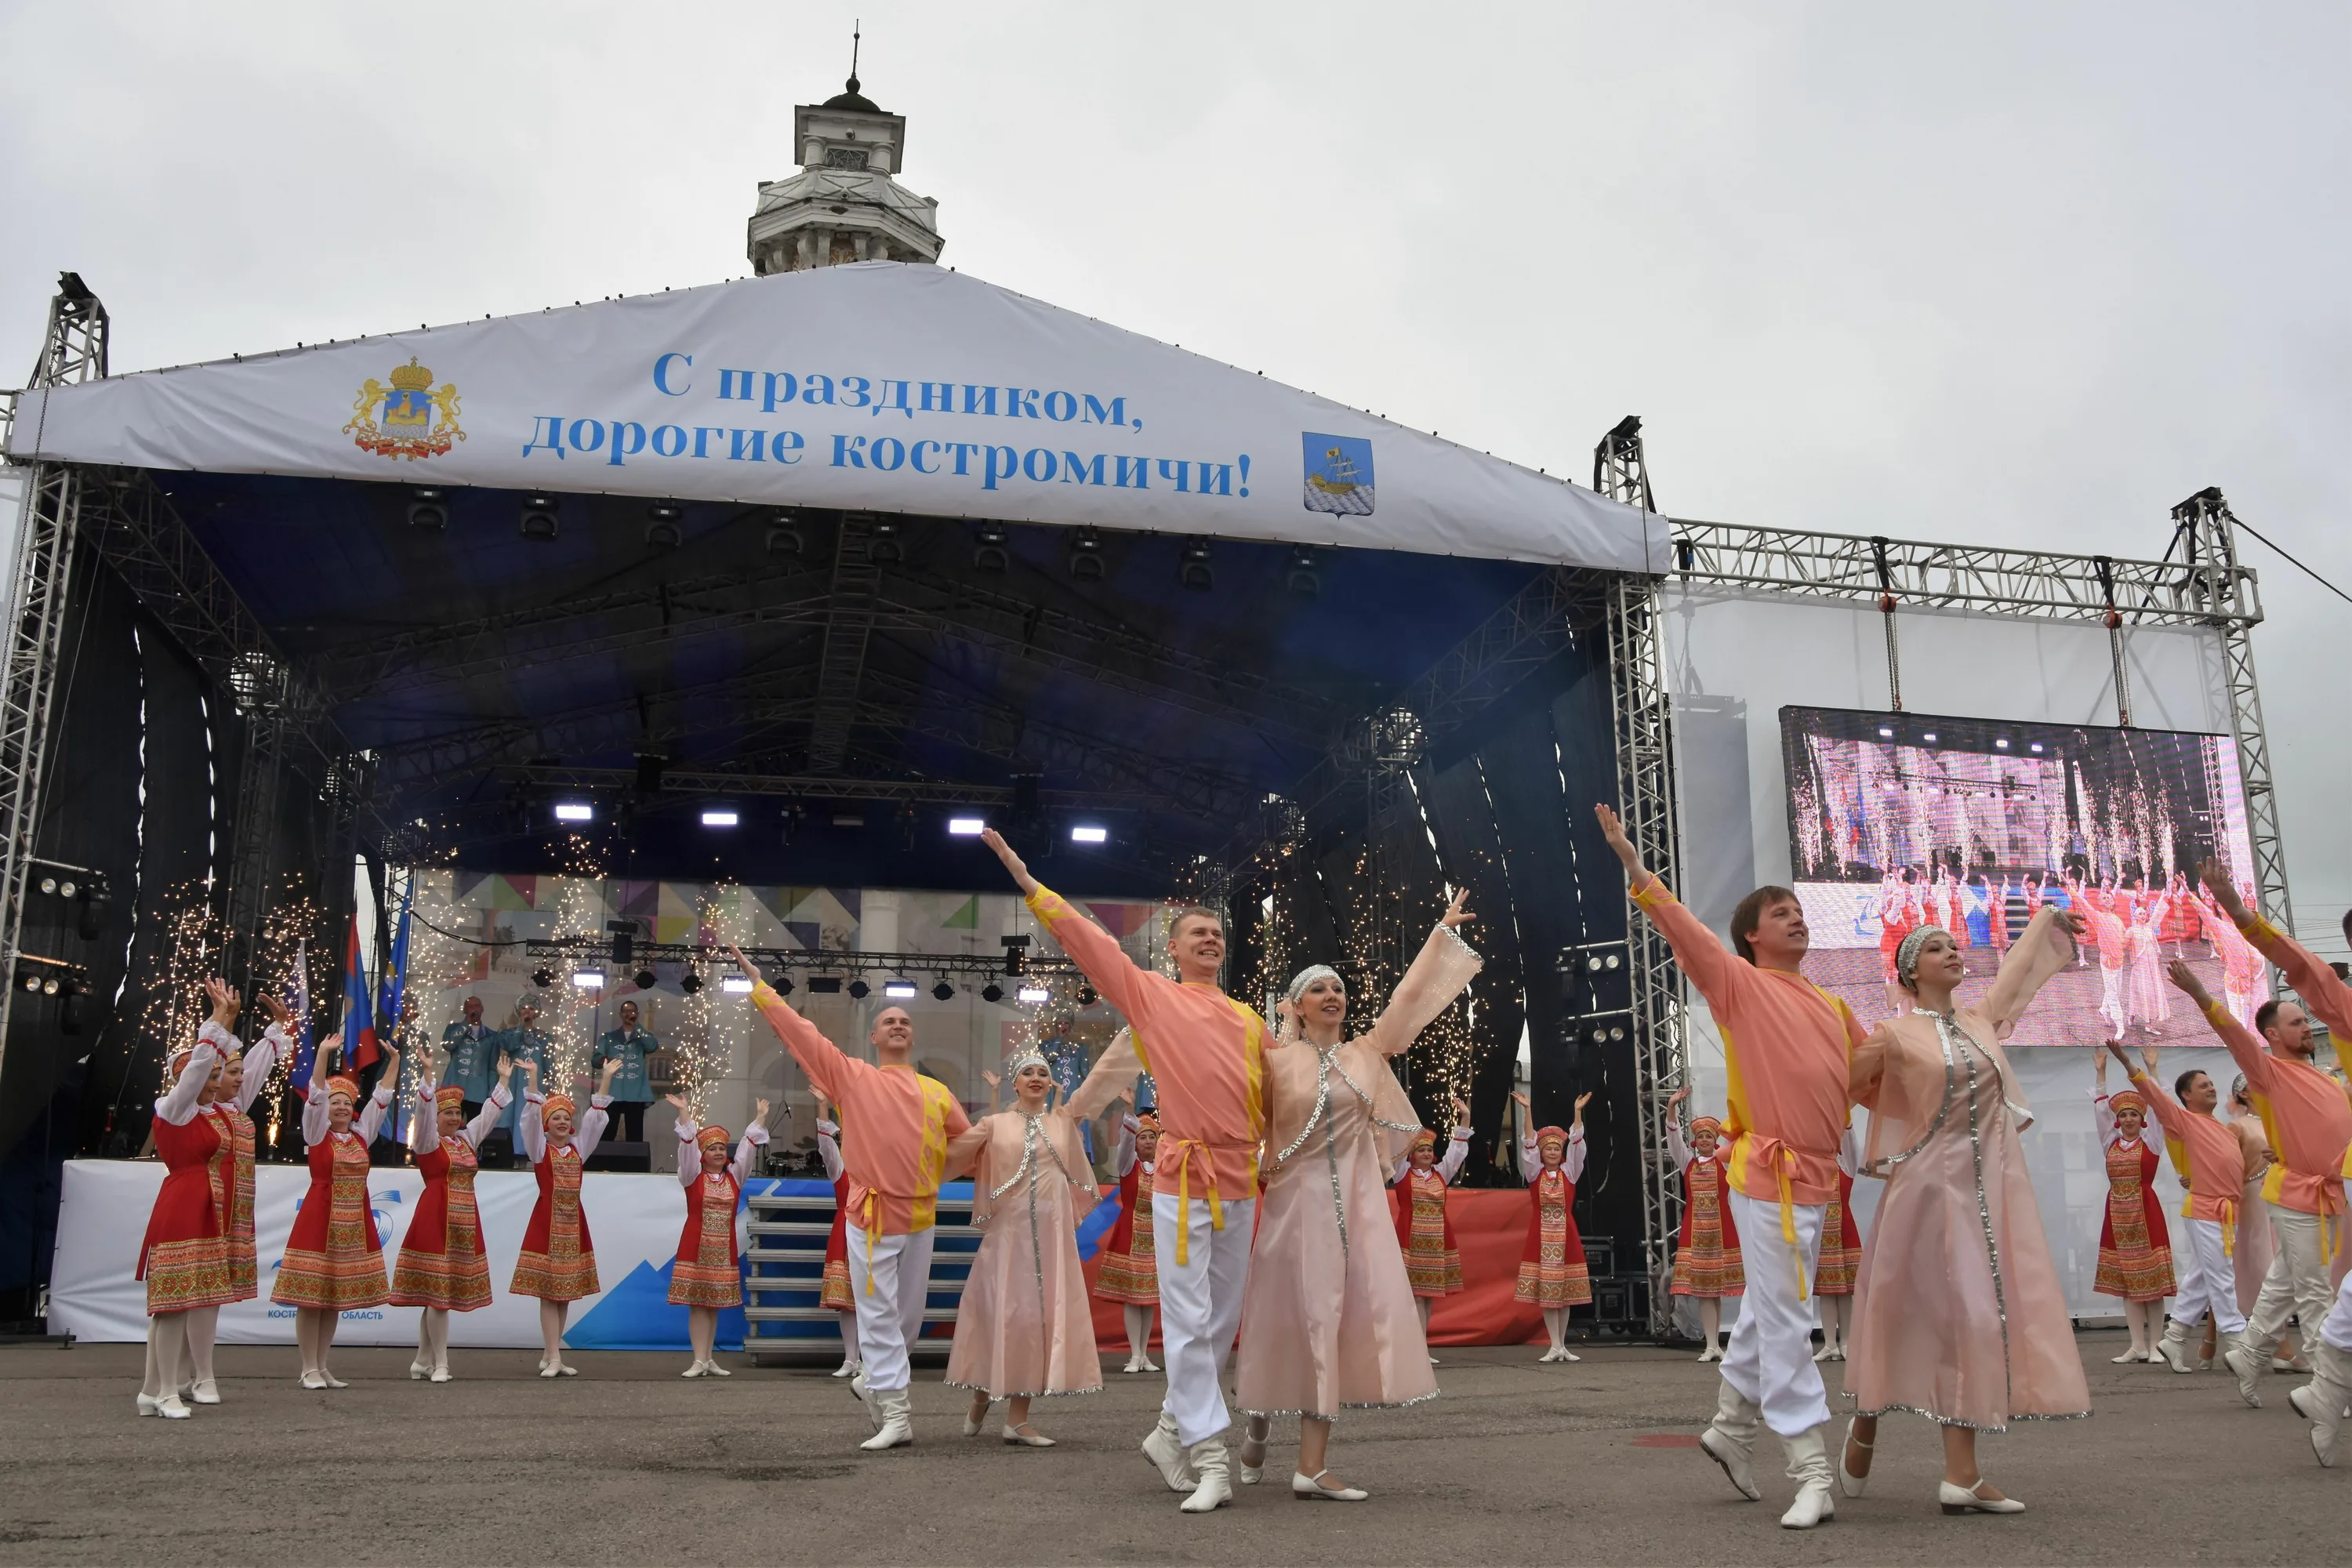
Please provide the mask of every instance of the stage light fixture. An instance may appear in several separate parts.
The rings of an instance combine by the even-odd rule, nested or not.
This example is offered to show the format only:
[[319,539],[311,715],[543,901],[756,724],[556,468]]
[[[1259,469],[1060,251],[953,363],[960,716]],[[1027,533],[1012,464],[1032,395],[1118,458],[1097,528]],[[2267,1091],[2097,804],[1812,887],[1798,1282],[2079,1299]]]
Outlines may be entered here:
[[992,1004],[1002,1002],[1004,993],[1001,986],[992,982],[982,989],[981,994],[983,1000]]
[[[721,994],[747,994],[754,989],[754,983],[748,975],[730,974],[721,978]],[[787,978],[778,989],[789,987],[790,983]]]
[[633,966],[635,921],[614,920],[605,921],[605,928],[611,939],[611,962],[615,968],[625,970]]
[[1208,592],[1214,588],[1214,573],[1211,561],[1212,550],[1210,541],[1202,537],[1195,537],[1187,541],[1182,548],[1179,575],[1181,584],[1187,591]]
[[559,822],[571,823],[585,823],[593,820],[594,813],[592,804],[581,802],[559,802],[553,808],[554,818]]
[[765,532],[765,549],[771,556],[802,557],[806,552],[806,536],[800,514],[789,508],[774,512]]
[[841,977],[834,975],[812,975],[807,982],[807,986],[812,994],[837,994],[843,990],[843,982]]
[[1938,739],[1937,733],[1934,731],[1927,731],[1923,734],[1922,739],[1927,744],[1934,744],[1937,742]]
[[2030,742],[2029,748],[2030,752],[2038,754],[2044,751],[2043,743],[2037,742]]
[[895,1000],[908,1000],[917,996],[917,988],[913,982],[904,979],[893,979],[886,981],[883,990],[886,997]]
[[974,571],[1000,575],[1009,569],[1008,531],[1000,523],[983,522],[975,525]]
[[1081,844],[1100,845],[1108,842],[1108,831],[1107,827],[1097,825],[1078,824],[1073,826],[1070,831],[1070,837],[1073,842]]
[[604,976],[601,971],[583,969],[574,972],[572,977],[572,983],[574,988],[580,990],[600,990],[604,983]]
[[88,985],[79,979],[68,977],[61,987],[63,999],[59,1015],[59,1027],[62,1034],[72,1036],[80,1035],[82,1028],[80,999],[89,990]]
[[520,512],[520,535],[526,540],[552,542],[558,538],[560,528],[558,501],[551,496],[535,493],[526,498]]
[[37,994],[41,990],[41,978],[37,973],[28,973],[22,976],[23,988],[28,993]]
[[950,836],[962,837],[978,837],[984,831],[986,825],[984,819],[973,816],[955,816],[949,820],[947,830]]
[[946,1002],[951,999],[955,994],[955,987],[942,976],[932,989],[933,997],[941,1002]]
[[1107,569],[1102,554],[1102,538],[1092,527],[1082,527],[1071,537],[1067,558],[1067,573],[1074,581],[1098,583],[1105,579]]
[[851,981],[847,987],[848,994],[853,999],[861,1001],[866,999],[871,994],[871,987],[862,977]]
[[445,530],[449,520],[445,492],[437,488],[420,487],[412,490],[406,515],[408,524],[415,529],[436,531]]
[[530,978],[536,986],[542,988],[549,987],[553,983],[554,975],[551,968],[541,966],[531,973]]
[[40,988],[45,996],[56,996],[60,991],[60,982],[56,976],[48,976],[42,979]]
[[1893,727],[1880,726],[1877,732],[1881,739],[1892,739],[1895,735]]
[[865,826],[865,817],[861,812],[835,812],[831,818],[831,825],[837,829],[862,829]]
[[68,879],[58,881],[57,889],[58,896],[68,899],[73,898],[79,889],[77,884]]
[[103,884],[92,884],[85,889],[77,928],[78,933],[82,940],[94,941],[100,936],[103,928],[109,905],[109,894]]
[[1017,994],[1019,1001],[1027,1005],[1042,1005],[1050,1000],[1050,991],[1041,984],[1031,982],[1023,984]]
[[648,798],[659,795],[663,792],[667,758],[657,754],[638,753],[635,758],[635,789],[638,795]]
[[[780,995],[790,995],[795,988],[793,981],[789,974],[780,974],[772,984],[772,988]],[[752,984],[748,977],[742,977],[747,989],[752,988]],[[838,983],[835,982],[836,990]],[[816,988],[812,984],[813,991]]]
[[1098,994],[1091,985],[1081,983],[1076,994],[1076,1001],[1081,1008],[1093,1006],[1098,999]]
[[1292,548],[1286,574],[1286,586],[1292,595],[1304,599],[1320,599],[1320,581],[1314,551],[1307,545],[1297,545]]
[[868,542],[868,559],[874,565],[900,564],[906,560],[901,524],[895,520],[878,519],[872,521]]
[[732,828],[740,825],[740,812],[730,808],[715,808],[702,810],[699,820],[702,826],[708,828]]
[[1008,977],[1019,977],[1025,973],[1025,951],[1031,942],[1028,934],[1007,935],[1000,939],[1004,951],[1003,974]]
[[633,983],[639,991],[648,991],[657,984],[657,975],[650,968],[637,970],[632,977]]
[[705,983],[698,973],[690,969],[680,977],[679,985],[681,992],[689,996],[696,994],[702,989]]
[[1994,743],[1997,749],[2005,750],[2009,749],[2011,742],[2007,738],[1996,738]]
[[56,895],[60,888],[58,879],[53,877],[43,877],[38,883],[38,890],[45,895]]

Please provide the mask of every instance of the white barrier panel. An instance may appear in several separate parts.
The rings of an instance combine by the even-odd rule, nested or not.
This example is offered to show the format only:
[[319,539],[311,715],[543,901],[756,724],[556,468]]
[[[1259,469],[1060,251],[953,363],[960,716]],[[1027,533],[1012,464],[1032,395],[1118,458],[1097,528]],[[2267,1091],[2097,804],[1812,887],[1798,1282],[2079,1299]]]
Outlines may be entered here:
[[[579,1349],[687,1349],[687,1309],[667,1303],[670,1267],[685,1217],[685,1198],[676,1176],[593,1173],[584,1178],[582,1196],[604,1291],[573,1305],[566,1343]],[[53,1331],[92,1341],[141,1342],[147,1332],[144,1285],[133,1278],[139,1246],[165,1170],[160,1162],[75,1160],[65,1163],[48,1319]],[[494,1290],[490,1306],[450,1317],[450,1343],[459,1346],[538,1347],[537,1300],[507,1290],[538,1189],[528,1172],[479,1173],[475,1187]],[[268,1299],[295,1215],[309,1185],[306,1166],[263,1164],[257,1169],[256,1223],[260,1299],[223,1308],[218,1338],[226,1342],[293,1343],[294,1309],[273,1306]],[[379,1168],[370,1172],[370,1197],[390,1271],[422,1187],[422,1178],[411,1168]],[[345,1311],[337,1335],[340,1344],[415,1344],[419,1309],[386,1306]],[[719,1342],[731,1348],[740,1343],[745,1324],[740,1309],[721,1315]],[[771,1181],[747,1183],[747,1191],[765,1190]]]

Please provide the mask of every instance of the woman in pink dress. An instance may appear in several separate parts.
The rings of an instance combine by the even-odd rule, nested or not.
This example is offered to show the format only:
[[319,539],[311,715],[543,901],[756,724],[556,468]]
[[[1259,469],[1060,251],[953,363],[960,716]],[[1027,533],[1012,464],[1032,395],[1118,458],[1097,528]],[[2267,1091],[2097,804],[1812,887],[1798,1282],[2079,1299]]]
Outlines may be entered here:
[[1102,1382],[1089,1298],[1075,1241],[1076,1226],[1098,1194],[1076,1121],[1065,1110],[1047,1110],[1055,1081],[1045,1056],[1032,1047],[1009,1064],[1016,1098],[1013,1109],[984,1117],[948,1142],[946,1167],[951,1173],[971,1165],[975,1189],[974,1223],[985,1232],[961,1295],[945,1382],[974,1393],[964,1435],[979,1435],[992,1401],[1005,1401],[1002,1435],[1006,1444],[1039,1447],[1054,1446],[1028,1420],[1034,1397],[1100,1392]]
[[2142,895],[2135,903],[2124,940],[2127,1016],[2154,1034],[2155,1026],[2168,1019],[2169,1008],[2160,936],[2166,901],[2161,896]]
[[1342,1408],[1402,1406],[1434,1397],[1437,1388],[1386,1192],[1387,1181],[1420,1121],[1389,1067],[1466,986],[1483,962],[1455,933],[1471,918],[1457,893],[1370,1030],[1344,1040],[1349,997],[1336,972],[1318,964],[1293,978],[1283,1005],[1283,1044],[1265,1057],[1266,1179],[1243,1306],[1236,1376],[1237,1403],[1250,1418],[1241,1457],[1241,1479],[1250,1483],[1262,1475],[1271,1416],[1294,1414],[1300,1417],[1299,1456],[1290,1484],[1294,1497],[1353,1501],[1369,1495],[1331,1474],[1327,1464],[1331,1425]]
[[1959,950],[1940,929],[1923,928],[1906,941],[1897,966],[1918,1010],[1881,1024],[1851,1058],[1850,1093],[1873,1111],[1864,1173],[1886,1180],[1857,1281],[1854,1335],[1846,1386],[1859,1409],[1849,1427],[1839,1470],[1848,1495],[1859,1495],[1867,1476],[1880,1415],[1901,1409],[1922,1415],[1944,1427],[1945,1468],[1937,1499],[1947,1513],[2023,1511],[1981,1478],[1975,1447],[1978,1431],[2006,1431],[2009,1421],[2088,1415],[2088,1390],[2018,1134],[2030,1121],[2001,1046],[2042,984],[2073,960],[2076,920],[2047,906],[2014,944],[1981,1004],[1955,1009],[1952,994],[1963,977]]

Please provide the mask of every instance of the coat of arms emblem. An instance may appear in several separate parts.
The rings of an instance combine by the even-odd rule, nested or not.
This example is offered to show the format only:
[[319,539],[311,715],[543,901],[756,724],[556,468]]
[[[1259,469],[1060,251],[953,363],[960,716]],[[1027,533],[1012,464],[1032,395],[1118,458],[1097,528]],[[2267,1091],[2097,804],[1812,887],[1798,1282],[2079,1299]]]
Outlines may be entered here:
[[1307,433],[1303,436],[1304,459],[1304,505],[1306,510],[1344,515],[1370,515],[1374,511],[1375,495],[1372,450],[1370,439]]
[[391,370],[388,386],[373,377],[367,380],[353,401],[354,417],[342,428],[361,449],[386,458],[414,459],[444,455],[466,437],[457,421],[459,407],[457,390],[451,382],[433,389],[433,373],[412,357],[408,364]]

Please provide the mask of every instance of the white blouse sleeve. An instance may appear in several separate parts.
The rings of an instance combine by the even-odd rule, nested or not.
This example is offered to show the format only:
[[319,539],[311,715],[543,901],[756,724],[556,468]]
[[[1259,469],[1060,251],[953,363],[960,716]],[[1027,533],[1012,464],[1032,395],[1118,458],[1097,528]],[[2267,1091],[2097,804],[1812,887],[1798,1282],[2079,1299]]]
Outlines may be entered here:
[[1580,1181],[1586,1165],[1587,1147],[1582,1129],[1579,1126],[1570,1128],[1569,1144],[1563,1159],[1563,1173],[1570,1183]]
[[167,1092],[153,1102],[156,1118],[174,1126],[184,1126],[197,1114],[200,1096],[209,1079],[217,1050],[211,1040],[200,1038],[186,1066]]
[[1518,1140],[1518,1149],[1521,1174],[1524,1179],[1531,1182],[1542,1168],[1538,1144],[1532,1136],[1523,1133]]
[[511,1100],[504,1083],[494,1088],[482,1110],[466,1126],[461,1134],[470,1146],[478,1149],[482,1141],[499,1123]]
[[573,1142],[579,1156],[583,1165],[599,1145],[609,1122],[609,1115],[605,1108],[611,1103],[611,1097],[606,1095],[592,1096],[590,1110],[580,1117]]
[[302,1133],[306,1146],[315,1144],[328,1138],[331,1129],[329,1104],[331,1097],[324,1082],[311,1085],[305,1101],[302,1119]]
[[360,1114],[356,1130],[362,1142],[373,1142],[385,1120],[393,1102],[394,1091],[390,1086],[379,1085]]
[[1694,1157],[1694,1151],[1683,1133],[1679,1118],[1670,1113],[1667,1119],[1666,1133],[1669,1152],[1677,1170],[1686,1167]]
[[766,1145],[770,1140],[770,1134],[765,1127],[754,1122],[747,1127],[739,1142],[730,1166],[738,1182],[748,1181],[756,1150]]
[[245,1058],[243,1077],[239,1090],[234,1098],[235,1108],[241,1112],[248,1110],[280,1057],[291,1053],[281,1026],[272,1025]]
[[698,1125],[690,1114],[681,1113],[675,1121],[679,1147],[677,1163],[678,1178],[682,1188],[690,1188],[701,1173],[699,1150],[695,1142],[699,1130]]
[[1470,1146],[1471,1129],[1458,1127],[1454,1129],[1448,1147],[1438,1162],[1436,1167],[1443,1179],[1450,1185],[1454,1180],[1466,1160]]
[[527,1092],[518,1115],[517,1136],[526,1158],[534,1165],[543,1162],[547,1154],[543,1122],[542,1096],[535,1092]]
[[837,1182],[841,1179],[845,1167],[837,1142],[838,1128],[835,1124],[820,1121],[818,1124],[817,1146],[829,1181]]

